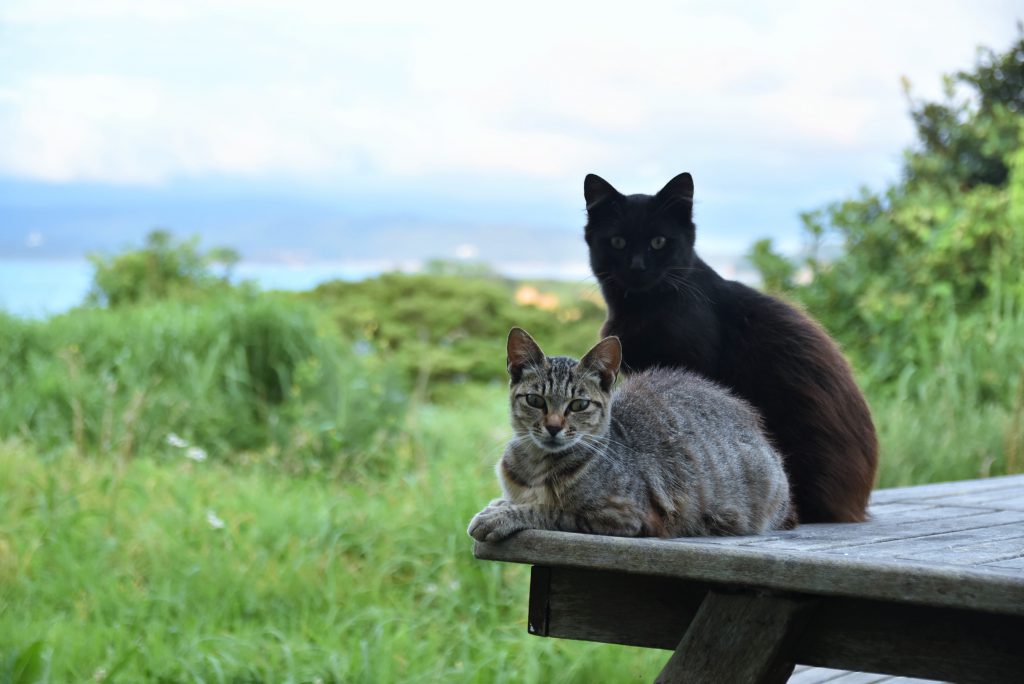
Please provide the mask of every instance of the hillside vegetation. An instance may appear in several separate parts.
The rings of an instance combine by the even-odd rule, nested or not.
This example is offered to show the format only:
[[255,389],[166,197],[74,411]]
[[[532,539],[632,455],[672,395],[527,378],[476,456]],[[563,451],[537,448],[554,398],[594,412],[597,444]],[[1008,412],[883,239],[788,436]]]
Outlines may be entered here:
[[[0,644],[0,682],[70,681],[335,682],[574,682],[651,680],[665,659],[662,653],[529,637],[525,625],[528,568],[474,562],[465,528],[472,514],[498,492],[492,467],[507,436],[503,338],[513,324],[530,329],[551,353],[580,354],[595,341],[604,310],[593,285],[510,281],[483,269],[437,264],[428,274],[389,274],[357,283],[333,282],[306,293],[262,293],[225,277],[238,255],[154,233],[140,249],[96,259],[94,291],[82,308],[39,322],[0,316]],[[880,486],[1024,472],[1024,39],[1005,53],[983,53],[972,71],[951,76],[950,95],[941,102],[910,101],[918,136],[898,182],[805,214],[808,255],[792,261],[759,242],[749,255],[769,289],[807,308],[841,341],[869,398],[882,440]]]

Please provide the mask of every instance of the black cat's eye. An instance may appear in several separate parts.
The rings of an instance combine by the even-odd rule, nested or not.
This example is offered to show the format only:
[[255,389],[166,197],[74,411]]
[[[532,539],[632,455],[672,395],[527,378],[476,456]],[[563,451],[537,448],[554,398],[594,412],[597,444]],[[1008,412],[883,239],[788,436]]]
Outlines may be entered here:
[[656,250],[660,249],[664,247],[667,241],[665,237],[661,236],[658,236],[653,238],[650,242],[652,248]]
[[585,399],[576,399],[571,401],[568,407],[570,411],[579,412],[587,409],[591,402]]
[[610,243],[613,248],[618,249],[623,249],[626,245],[626,241],[623,237],[619,236],[615,236],[610,239]]
[[538,409],[543,409],[546,407],[546,403],[544,399],[540,395],[534,394],[526,394],[524,397],[526,402],[530,407]]

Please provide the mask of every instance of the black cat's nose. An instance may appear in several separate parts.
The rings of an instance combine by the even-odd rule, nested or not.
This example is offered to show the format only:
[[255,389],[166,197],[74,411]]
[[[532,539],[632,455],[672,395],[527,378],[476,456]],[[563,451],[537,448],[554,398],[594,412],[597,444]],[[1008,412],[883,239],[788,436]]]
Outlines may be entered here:
[[545,427],[549,433],[552,437],[556,436],[562,429],[562,425],[557,425],[547,424]]
[[645,270],[645,264],[643,256],[641,254],[633,255],[630,265],[630,270]]

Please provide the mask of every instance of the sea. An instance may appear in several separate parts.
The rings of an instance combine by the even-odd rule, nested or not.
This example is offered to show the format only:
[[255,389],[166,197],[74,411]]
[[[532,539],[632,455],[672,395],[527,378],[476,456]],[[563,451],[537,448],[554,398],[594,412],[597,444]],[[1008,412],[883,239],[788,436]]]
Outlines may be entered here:
[[[32,259],[0,258],[0,310],[24,318],[43,318],[65,312],[84,303],[92,282],[93,266],[87,259]],[[250,282],[265,290],[304,291],[333,280],[357,281],[391,271],[414,272],[422,270],[423,261],[404,261],[366,260],[368,261],[274,262],[242,261],[234,267],[231,277],[232,282]],[[569,281],[583,284],[595,282],[587,264],[583,262],[505,262],[488,265],[498,273],[516,279],[547,279]],[[725,277],[751,284],[757,283],[757,275],[734,254],[705,256],[704,260]]]
[[[93,265],[86,259],[53,260],[37,259],[0,259],[0,310],[25,318],[41,318],[65,312],[83,303],[90,288],[93,274]],[[251,281],[266,290],[307,290],[332,280],[356,281],[391,271],[415,272],[423,268],[420,262],[394,262],[376,261],[354,262],[313,262],[291,263],[242,261],[234,268],[231,278],[234,282]],[[585,282],[592,277],[586,263],[509,263],[493,265],[498,272],[517,278],[548,278]]]

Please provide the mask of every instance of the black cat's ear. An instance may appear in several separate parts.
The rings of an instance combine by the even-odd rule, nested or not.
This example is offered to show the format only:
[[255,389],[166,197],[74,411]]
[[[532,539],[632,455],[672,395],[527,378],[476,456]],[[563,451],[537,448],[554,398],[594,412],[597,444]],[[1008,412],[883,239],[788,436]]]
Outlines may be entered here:
[[586,211],[591,212],[611,200],[622,197],[622,196],[611,184],[595,174],[589,174],[585,177],[584,186],[584,193],[586,204]]
[[676,176],[665,185],[657,194],[658,198],[664,200],[674,199],[676,201],[682,200],[688,203],[692,204],[694,195],[694,186],[692,177],[689,173],[685,172]]
[[619,338],[612,336],[603,339],[589,351],[580,361],[580,366],[601,376],[601,388],[607,393],[616,378],[621,365],[622,355],[621,344]]
[[523,329],[515,327],[510,330],[507,343],[507,369],[513,383],[517,383],[521,380],[524,369],[528,367],[543,367],[545,360],[544,353],[531,336]]

